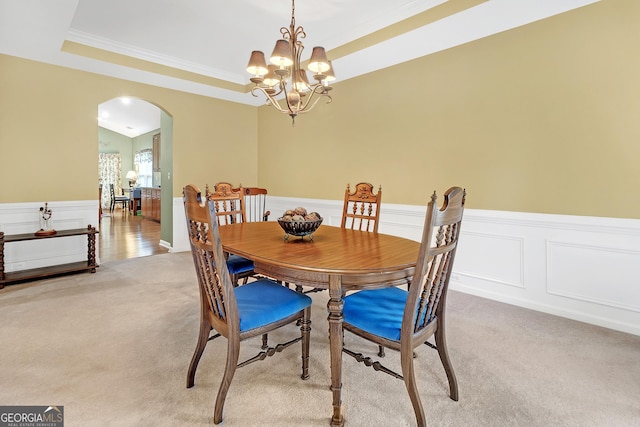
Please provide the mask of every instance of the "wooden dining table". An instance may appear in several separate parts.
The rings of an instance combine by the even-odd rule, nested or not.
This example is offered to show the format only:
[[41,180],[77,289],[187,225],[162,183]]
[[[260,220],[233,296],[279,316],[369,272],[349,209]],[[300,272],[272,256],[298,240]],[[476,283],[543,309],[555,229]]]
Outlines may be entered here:
[[333,396],[332,426],[344,426],[342,408],[342,351],[343,295],[348,291],[401,285],[409,283],[413,275],[420,246],[419,242],[395,236],[340,228],[322,224],[311,236],[300,237],[290,236],[285,240],[285,233],[276,221],[264,222],[251,222],[227,225],[219,228],[224,251],[251,259],[254,263],[256,273],[299,286],[328,289],[329,293],[328,310],[331,374],[331,389]]

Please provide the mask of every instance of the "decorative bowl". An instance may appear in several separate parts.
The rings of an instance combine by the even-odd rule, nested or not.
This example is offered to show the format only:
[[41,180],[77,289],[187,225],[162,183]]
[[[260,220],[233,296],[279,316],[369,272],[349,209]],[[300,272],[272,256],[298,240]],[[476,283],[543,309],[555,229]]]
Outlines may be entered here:
[[[281,227],[286,233],[284,239],[287,240],[289,235],[301,237],[305,236],[310,235],[316,231],[323,221],[322,217],[317,220],[309,220],[299,221],[291,220],[287,221],[282,219],[283,218],[278,218],[278,222]],[[314,239],[311,235],[309,239]]]

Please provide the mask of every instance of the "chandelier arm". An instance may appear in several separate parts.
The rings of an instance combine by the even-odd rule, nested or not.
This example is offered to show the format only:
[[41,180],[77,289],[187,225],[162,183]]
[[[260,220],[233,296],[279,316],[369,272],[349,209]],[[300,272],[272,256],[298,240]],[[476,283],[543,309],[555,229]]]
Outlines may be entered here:
[[[293,118],[300,113],[300,108],[294,110],[290,104],[288,95],[287,86],[284,81],[281,81],[281,91],[284,95],[284,101],[287,107],[286,109],[282,108],[279,103],[276,108],[280,111],[289,114]],[[293,76],[292,78],[292,85],[293,83]]]
[[[298,113],[293,111],[290,104],[289,103],[288,95],[286,83],[284,82],[284,78],[282,78],[281,81],[281,90],[284,95],[284,100],[287,107],[286,111],[283,107],[282,109],[278,103],[278,108],[281,112],[285,112],[289,114],[296,114]],[[292,77],[292,81],[293,83],[293,79]]]
[[[316,97],[312,105],[308,109],[302,110],[298,112],[298,115],[301,115],[310,112],[315,106],[322,98],[323,97],[318,97],[317,99]],[[328,103],[331,103],[331,97],[327,95],[327,97],[330,99],[326,102]]]
[[[321,97],[326,97],[330,99],[332,99],[331,98],[327,92],[322,84],[318,83],[310,86],[311,91],[310,92],[310,98],[314,96],[314,95],[318,95]],[[309,102],[308,100],[305,104],[305,108]]]
[[254,93],[255,90],[259,90],[266,98],[268,103],[272,105],[274,107],[281,112],[286,113],[290,112],[289,111],[289,110],[284,109],[280,106],[279,102],[273,97],[281,93],[281,91],[273,95],[269,94],[266,90],[265,88],[259,87],[254,87],[251,91],[252,95],[256,97],[258,97],[259,96]]
[[[331,103],[332,99],[330,95],[321,91],[316,91],[317,86],[310,94],[303,106],[297,113],[302,114],[312,110],[320,99],[327,97],[327,104]],[[314,96],[318,94],[320,96]]]
[[[250,92],[254,97],[258,97],[254,91],[257,90],[261,91],[263,94],[268,95],[273,98],[274,98],[280,95],[283,91],[282,87],[279,83],[278,86],[280,88],[276,91],[271,87],[265,87],[259,86],[257,85],[252,88]],[[274,90],[274,92],[269,94],[268,90],[270,89]]]
[[311,108],[312,108],[320,97],[318,97],[314,96],[318,94],[319,93],[315,91],[315,87],[314,89],[310,91],[307,95],[307,98],[300,109],[300,110],[305,111],[306,111],[308,106],[311,102],[311,101],[315,99],[317,101],[313,103]]

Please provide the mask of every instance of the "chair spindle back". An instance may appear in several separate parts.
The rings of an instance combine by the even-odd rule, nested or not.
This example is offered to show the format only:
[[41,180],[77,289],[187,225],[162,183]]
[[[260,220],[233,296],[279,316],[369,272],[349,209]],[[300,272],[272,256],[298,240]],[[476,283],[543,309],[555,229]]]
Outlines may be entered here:
[[214,203],[217,221],[220,226],[237,223],[245,222],[246,216],[244,202],[244,194],[238,190],[234,190],[231,184],[226,182],[219,182],[214,185],[214,191],[211,193],[207,184],[206,189],[206,199]]
[[271,211],[266,210],[267,189],[255,187],[244,187],[240,186],[239,190],[244,194],[245,212],[246,216],[245,218],[247,222],[258,222],[267,221]]
[[233,286],[227,266],[219,234],[217,221],[211,221],[212,216],[213,202],[207,203],[202,197],[199,189],[191,184],[183,188],[183,197],[190,244],[200,290],[201,300],[201,308],[208,318],[214,329],[224,336],[228,336],[229,328],[235,328],[239,333],[239,320],[236,315],[237,310]]
[[414,339],[414,335],[425,333],[430,335],[436,326],[435,320],[440,316],[444,317],[443,312],[446,306],[446,297],[460,233],[466,195],[465,190],[459,187],[452,187],[445,193],[443,207],[439,210],[435,191],[428,205],[419,256],[411,286],[410,285],[403,321],[401,336],[408,339]]
[[350,187],[348,184],[345,193],[341,226],[343,228],[348,228],[353,230],[368,231],[378,233],[379,213],[382,191],[380,186],[376,194],[373,193],[373,184],[361,182],[357,184],[353,193],[350,192]]

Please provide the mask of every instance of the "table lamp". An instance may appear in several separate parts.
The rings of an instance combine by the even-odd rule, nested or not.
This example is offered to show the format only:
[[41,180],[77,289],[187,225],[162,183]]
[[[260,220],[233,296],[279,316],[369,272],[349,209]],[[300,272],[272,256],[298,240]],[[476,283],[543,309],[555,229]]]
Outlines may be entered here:
[[127,172],[126,177],[129,181],[129,184],[130,188],[133,188],[136,183],[137,179],[137,175],[135,171],[131,170]]

